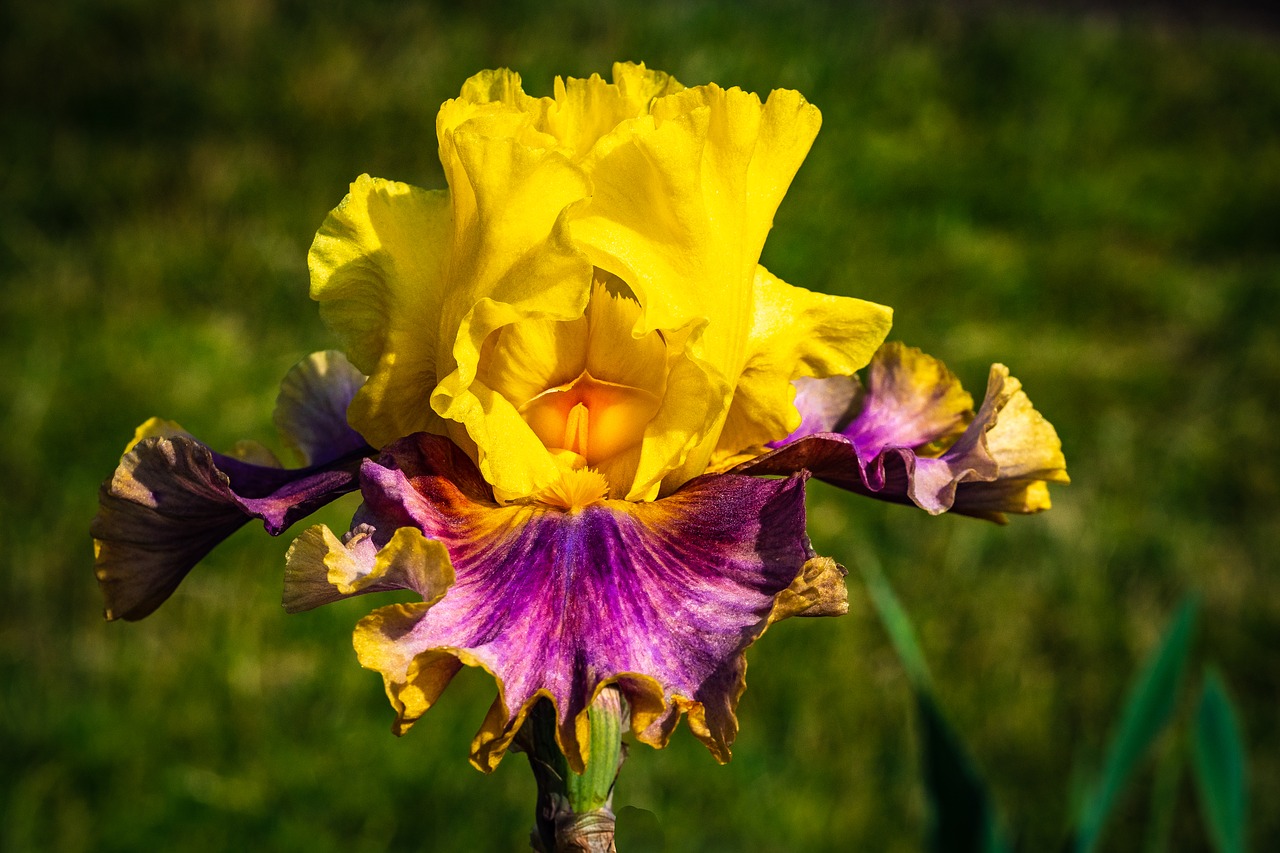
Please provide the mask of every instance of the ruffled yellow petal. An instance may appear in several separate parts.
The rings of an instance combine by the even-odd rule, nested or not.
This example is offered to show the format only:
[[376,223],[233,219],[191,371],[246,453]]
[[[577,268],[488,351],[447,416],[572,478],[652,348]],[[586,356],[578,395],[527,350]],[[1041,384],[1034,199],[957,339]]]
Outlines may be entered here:
[[1061,442],[1052,424],[1037,411],[1023,390],[1019,380],[1009,375],[1007,366],[996,364],[991,367],[987,396],[999,409],[999,417],[985,435],[988,450],[999,466],[999,476],[994,482],[971,484],[957,500],[969,514],[1003,522],[1005,513],[1035,513],[1049,509],[1051,505],[1048,483],[1070,483]]
[[[536,133],[550,137],[541,144],[552,144],[573,161],[580,161],[598,140],[612,131],[621,123],[646,114],[653,99],[684,90],[683,85],[665,72],[647,69],[643,63],[614,63],[611,82],[607,83],[596,73],[585,79],[556,77],[552,98],[534,98],[523,92],[520,75],[508,69],[487,70],[475,75],[463,85],[459,115],[506,115],[527,139],[537,139]],[[527,125],[519,116],[527,117]]]
[[988,451],[999,461],[1001,479],[1032,479],[1050,482],[1069,483],[1061,442],[1052,424],[1037,411],[1022,388],[1020,381],[1008,375],[1003,365],[996,365],[992,373],[1003,376],[1004,392],[1009,398],[1000,411],[1000,418],[986,434]]
[[392,726],[394,734],[401,735],[434,704],[463,664],[459,657],[446,651],[438,651],[415,655],[407,654],[395,640],[413,627],[431,605],[424,602],[381,607],[358,622],[353,638],[353,643],[360,665],[383,673],[386,694],[397,714]]
[[586,163],[595,185],[595,195],[573,222],[573,235],[598,266],[619,276],[633,288],[646,308],[645,330],[681,328],[689,324],[707,324],[716,330],[700,355],[731,377],[740,367],[740,353],[750,321],[750,282],[776,207],[818,130],[821,115],[795,92],[776,91],[763,106],[756,95],[710,85],[655,100],[651,116],[621,125],[599,143]]
[[849,608],[847,588],[845,584],[846,570],[832,559],[819,556],[807,561],[801,574],[777,598],[768,619],[769,625],[787,618],[797,617],[838,616],[847,614]]
[[573,236],[595,265],[621,278],[634,290],[646,312],[639,332],[685,330],[689,335],[686,352],[725,393],[713,404],[709,423],[687,423],[684,434],[700,433],[696,446],[676,455],[674,475],[667,471],[668,489],[705,469],[729,409],[731,393],[750,356],[749,340],[754,314],[753,286],[759,254],[777,206],[820,126],[820,113],[795,92],[775,91],[763,105],[755,94],[710,85],[655,99],[648,116],[623,124],[598,142],[584,163],[596,187],[592,198],[572,220]]
[[[795,424],[792,379],[858,370],[883,336],[889,312],[867,303],[820,296],[785,285],[757,266],[777,206],[819,129],[820,113],[796,92],[774,91],[763,104],[755,94],[710,85],[688,90],[668,75],[631,64],[617,64],[610,84],[599,78],[556,80],[553,98],[532,98],[523,92],[519,75],[504,69],[477,74],[439,112],[436,129],[449,192],[432,194],[363,177],[317,237],[312,253],[313,291],[357,366],[370,377],[350,407],[350,422],[375,446],[419,430],[446,434],[471,454],[500,502],[529,498],[553,484],[567,466],[593,465],[609,480],[613,497],[648,500],[705,471],[714,458],[781,437]],[[591,300],[592,280],[610,282],[614,300]],[[601,324],[593,315],[621,311],[630,315]],[[594,410],[579,398],[585,392],[602,402]],[[580,326],[602,333],[568,334]]]
[[615,63],[612,72],[613,84],[607,84],[597,74],[585,79],[570,78],[566,81],[556,77],[554,95],[555,105],[547,111],[546,128],[577,160],[585,157],[596,143],[623,122],[646,114],[654,99],[681,91],[684,87],[669,74],[645,68],[643,64]]
[[325,525],[314,525],[292,542],[286,556],[283,604],[287,612],[299,612],[359,594],[394,589],[413,589],[429,604],[439,600],[453,583],[455,575],[447,550],[440,542],[426,539],[416,528],[399,527],[381,550],[373,543],[370,531],[358,531],[341,540]]
[[544,447],[527,431],[513,438],[509,430],[519,425],[519,415],[507,401],[477,378],[482,348],[493,331],[524,320],[571,320],[583,315],[592,282],[592,266],[570,241],[564,221],[566,209],[591,194],[587,177],[554,148],[554,139],[537,130],[533,117],[500,101],[479,103],[468,99],[485,87],[511,98],[519,83],[518,76],[494,71],[487,80],[470,82],[462,97],[444,104],[437,121],[441,158],[450,187],[453,214],[447,294],[440,314],[442,329],[457,330],[448,341],[441,340],[437,370],[439,381],[430,397],[434,412],[449,421],[449,435],[473,441],[481,470],[501,501],[533,494],[548,484],[557,472]]
[[349,566],[329,566],[328,581],[341,592],[349,594],[361,591],[380,581],[393,580],[397,586],[414,589],[429,603],[437,602],[454,582],[454,572],[447,549],[440,541],[426,539],[419,530],[411,527],[401,527],[396,530],[388,544],[378,551],[372,568],[367,574],[351,573]]
[[449,194],[363,176],[352,183],[350,193],[326,220],[314,240],[309,257],[312,297],[320,302],[321,317],[340,338],[353,365],[371,377],[352,402],[349,415],[352,426],[376,447],[416,431],[442,432],[441,422],[429,406],[429,393],[436,383],[438,349],[442,327],[440,319],[447,289],[446,266],[450,226]]
[[[500,693],[495,699],[472,742],[470,750],[470,761],[473,767],[485,773],[492,773],[505,755],[528,715],[534,702],[544,694],[540,694],[519,710],[512,721]],[[576,754],[577,743],[570,744],[570,751]]]

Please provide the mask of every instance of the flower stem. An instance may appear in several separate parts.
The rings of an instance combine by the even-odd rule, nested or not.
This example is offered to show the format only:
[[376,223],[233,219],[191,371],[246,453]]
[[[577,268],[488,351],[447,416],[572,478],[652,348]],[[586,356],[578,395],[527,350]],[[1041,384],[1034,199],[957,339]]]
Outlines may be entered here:
[[625,727],[628,708],[616,688],[607,686],[588,710],[590,737],[589,758],[582,774],[573,773],[555,740],[556,719],[554,706],[544,698],[533,707],[518,736],[517,743],[528,755],[538,788],[535,832],[531,836],[532,847],[540,853],[615,853],[614,835],[615,819],[611,806],[613,790],[626,754],[620,736]]

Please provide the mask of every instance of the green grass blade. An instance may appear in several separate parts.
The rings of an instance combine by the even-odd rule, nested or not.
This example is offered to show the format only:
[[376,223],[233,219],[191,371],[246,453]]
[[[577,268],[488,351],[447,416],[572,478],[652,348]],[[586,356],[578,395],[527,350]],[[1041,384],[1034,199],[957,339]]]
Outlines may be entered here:
[[1180,737],[1166,743],[1158,756],[1154,781],[1152,785],[1148,825],[1144,846],[1145,853],[1167,853],[1170,849],[1174,818],[1178,804],[1178,794],[1185,758],[1185,751]]
[[1238,716],[1217,671],[1210,671],[1203,688],[1196,713],[1192,743],[1193,766],[1202,809],[1214,844],[1219,853],[1242,853],[1246,849],[1247,827],[1247,796],[1246,759]]
[[906,671],[916,697],[922,745],[922,761],[925,786],[932,813],[928,848],[941,853],[1004,853],[1010,849],[1000,832],[989,792],[963,744],[947,722],[932,695],[930,675],[912,624],[876,563],[864,558],[859,561],[872,602]]
[[1093,850],[1108,816],[1135,767],[1173,715],[1190,647],[1196,612],[1196,604],[1189,599],[1181,607],[1162,643],[1132,687],[1122,714],[1118,730],[1110,746],[1100,779],[1082,805],[1073,846],[1077,853]]
[[862,554],[858,562],[873,605],[885,628],[912,685],[919,693],[931,690],[931,677],[912,624],[878,565],[869,555]]
[[1003,853],[1011,849],[1000,834],[990,794],[964,746],[943,716],[932,696],[926,690],[916,690],[923,749],[923,768],[925,784],[933,815],[927,848],[940,853]]

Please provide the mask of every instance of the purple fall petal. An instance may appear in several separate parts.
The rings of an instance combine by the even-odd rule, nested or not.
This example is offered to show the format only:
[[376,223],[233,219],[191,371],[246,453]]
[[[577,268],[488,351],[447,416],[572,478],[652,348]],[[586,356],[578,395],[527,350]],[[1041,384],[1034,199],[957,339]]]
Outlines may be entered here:
[[663,745],[682,711],[688,713],[691,727],[720,760],[726,760],[737,727],[734,709],[744,686],[744,651],[766,628],[777,597],[799,577],[813,556],[804,531],[804,476],[775,481],[723,474],[698,478],[670,497],[651,503],[607,501],[569,512],[540,505],[497,506],[468,458],[445,439],[422,434],[393,444],[362,470],[363,518],[380,530],[411,526],[448,547],[457,583],[431,608],[396,606],[376,611],[357,628],[356,645],[363,664],[383,672],[402,732],[428,708],[461,662],[484,667],[497,678],[501,696],[473,747],[473,761],[486,770],[495,766],[528,707],[540,694],[549,696],[558,708],[560,744],[575,767],[583,761],[574,723],[602,685],[615,682],[632,703],[633,728],[641,741]]
[[374,451],[345,423],[345,410],[364,379],[339,353],[315,353],[292,368],[283,380],[275,417],[283,435],[311,464],[302,469],[281,469],[264,447],[254,451],[274,464],[258,464],[214,452],[173,423],[153,419],[144,424],[113,475],[100,490],[100,508],[90,527],[95,543],[95,569],[106,600],[106,618],[134,620],[147,616],[169,597],[191,568],[220,542],[252,518],[261,519],[268,533],[276,536],[295,521],[357,487],[359,464]]

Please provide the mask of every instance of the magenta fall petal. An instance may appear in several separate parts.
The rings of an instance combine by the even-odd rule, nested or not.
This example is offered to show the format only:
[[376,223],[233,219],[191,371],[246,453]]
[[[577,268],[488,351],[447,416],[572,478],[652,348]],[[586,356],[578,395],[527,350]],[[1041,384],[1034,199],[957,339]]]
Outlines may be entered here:
[[473,761],[486,770],[495,766],[532,702],[545,695],[557,705],[560,745],[575,767],[584,759],[577,732],[578,717],[605,684],[616,682],[632,704],[633,729],[640,740],[662,746],[683,711],[689,714],[691,728],[721,761],[726,760],[738,725],[733,711],[744,686],[744,651],[767,628],[777,597],[797,580],[814,556],[804,530],[804,475],[775,480],[726,475],[699,477],[668,498],[648,503],[605,501],[570,512],[539,505],[497,506],[469,459],[446,439],[423,434],[393,444],[361,471],[366,505],[356,520],[385,531],[410,525],[448,548],[457,581],[433,607],[396,605],[375,612],[357,629],[356,646],[364,665],[381,671],[398,714],[397,731],[403,731],[431,705],[460,663],[482,666],[498,679],[500,697],[473,747]]

